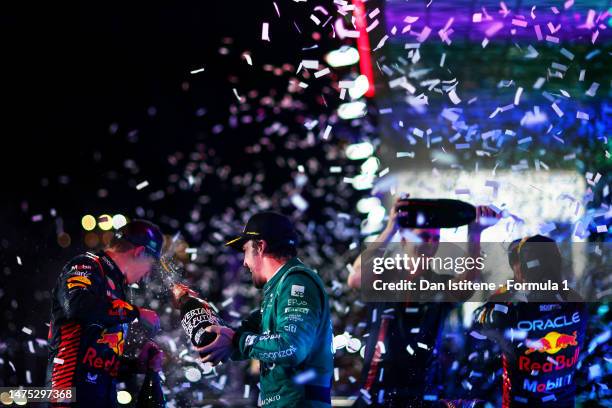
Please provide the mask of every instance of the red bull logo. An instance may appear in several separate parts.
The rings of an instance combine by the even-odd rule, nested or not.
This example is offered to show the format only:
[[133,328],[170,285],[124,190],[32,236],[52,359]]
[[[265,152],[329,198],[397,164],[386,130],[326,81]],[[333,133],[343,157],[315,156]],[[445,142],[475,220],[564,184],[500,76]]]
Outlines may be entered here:
[[562,354],[555,357],[548,357],[546,362],[537,362],[532,360],[532,358],[525,356],[519,356],[519,370],[522,371],[531,373],[536,372],[549,373],[566,369],[573,367],[578,361],[580,351],[580,347],[576,347],[573,354],[570,356],[566,356]]
[[124,348],[124,341],[123,332],[108,333],[105,329],[101,336],[97,341],[98,344],[105,344],[115,352],[115,354],[122,355]]
[[97,351],[93,347],[89,347],[86,352],[83,358],[82,363],[91,367],[97,369],[103,370],[109,373],[110,376],[116,377],[118,374],[120,364],[120,360],[114,353],[110,359],[105,359],[97,355]]
[[528,355],[536,351],[540,353],[556,354],[557,352],[570,346],[577,346],[577,332],[573,331],[573,335],[564,334],[553,331],[548,333],[543,337],[537,340],[527,340],[526,343],[528,348],[524,354]]
[[116,299],[112,301],[112,305],[113,309],[121,309],[121,308],[129,310],[133,310],[133,306],[130,304],[124,301],[119,299]]
[[130,304],[120,299],[114,299],[113,301],[112,299],[111,309],[108,310],[108,315],[113,316],[123,316],[126,314],[126,310],[134,310],[134,307]]

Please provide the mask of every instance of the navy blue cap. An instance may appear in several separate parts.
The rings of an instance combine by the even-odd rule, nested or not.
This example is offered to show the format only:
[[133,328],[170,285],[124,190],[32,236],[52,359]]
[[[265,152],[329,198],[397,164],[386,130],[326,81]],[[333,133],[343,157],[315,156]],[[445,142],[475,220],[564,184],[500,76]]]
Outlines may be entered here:
[[250,240],[265,240],[271,245],[284,244],[290,246],[297,246],[298,240],[297,234],[291,221],[285,216],[279,213],[273,212],[261,212],[252,216],[247,223],[242,233],[235,238],[224,244],[240,251],[245,243]]
[[114,234],[117,239],[123,239],[137,246],[144,246],[146,252],[157,259],[160,258],[163,245],[163,234],[158,226],[146,220],[139,219],[135,219],[122,227]]

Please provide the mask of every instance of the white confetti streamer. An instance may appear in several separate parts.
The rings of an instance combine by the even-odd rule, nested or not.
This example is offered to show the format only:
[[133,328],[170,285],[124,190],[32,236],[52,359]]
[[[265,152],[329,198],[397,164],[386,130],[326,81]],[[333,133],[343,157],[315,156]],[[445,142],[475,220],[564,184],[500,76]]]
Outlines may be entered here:
[[516,92],[515,94],[514,101],[514,105],[516,105],[518,106],[520,102],[520,98],[523,91],[523,89],[522,87],[518,87]]
[[269,23],[265,22],[262,25],[262,32],[261,39],[265,41],[270,41],[269,32]]

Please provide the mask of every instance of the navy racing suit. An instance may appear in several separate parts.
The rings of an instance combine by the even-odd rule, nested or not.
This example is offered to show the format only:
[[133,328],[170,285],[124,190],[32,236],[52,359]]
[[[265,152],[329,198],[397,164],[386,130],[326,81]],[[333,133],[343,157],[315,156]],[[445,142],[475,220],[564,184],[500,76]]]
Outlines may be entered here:
[[541,302],[532,300],[517,302],[515,294],[511,292],[494,294],[485,305],[476,310],[474,328],[477,337],[485,336],[490,340],[496,341],[502,348],[503,384],[502,407],[556,407],[574,407],[576,370],[583,347],[588,316],[585,304],[578,301],[556,302]]
[[125,300],[126,279],[118,267],[108,255],[102,252],[97,254],[88,253],[76,257],[65,265],[52,292],[52,302],[51,323],[49,331],[49,354],[47,370],[47,387],[57,389],[76,388],[76,401],[69,405],[57,402],[50,404],[55,407],[62,406],[95,408],[96,407],[116,407],[116,381],[120,374],[124,374],[134,369],[135,361],[122,357],[128,324],[139,317],[139,309]]

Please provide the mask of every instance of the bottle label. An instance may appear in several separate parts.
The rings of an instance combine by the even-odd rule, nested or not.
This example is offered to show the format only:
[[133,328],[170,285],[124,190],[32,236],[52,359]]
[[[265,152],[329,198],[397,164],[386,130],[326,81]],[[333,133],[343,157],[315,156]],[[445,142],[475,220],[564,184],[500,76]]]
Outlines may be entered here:
[[205,327],[212,325],[220,325],[218,317],[211,310],[207,308],[196,308],[186,313],[181,322],[184,330],[189,338],[192,338],[192,334],[193,330],[201,325]]

